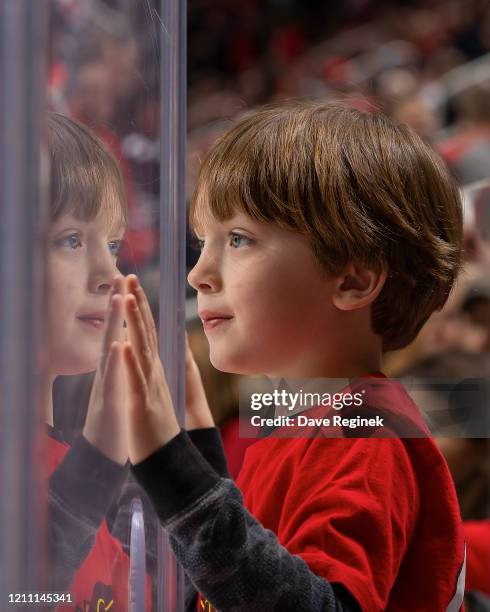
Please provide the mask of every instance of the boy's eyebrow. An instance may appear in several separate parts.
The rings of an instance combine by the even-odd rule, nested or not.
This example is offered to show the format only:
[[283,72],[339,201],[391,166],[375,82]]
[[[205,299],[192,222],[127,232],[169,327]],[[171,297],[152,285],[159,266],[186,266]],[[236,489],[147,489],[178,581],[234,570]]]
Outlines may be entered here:
[[116,214],[111,216],[106,217],[103,223],[106,230],[109,234],[116,234],[125,233],[128,229],[127,225],[124,220],[120,215]]
[[[216,224],[219,225],[219,229],[224,232],[228,233],[236,229],[237,230],[246,232],[253,235],[257,235],[257,229],[255,228],[247,227],[246,222],[244,223],[242,219],[235,219],[235,217],[231,217],[231,218],[223,220],[216,220]],[[190,228],[190,233],[192,237],[199,240],[204,239],[204,227],[201,226],[199,229],[194,226]]]
[[190,235],[191,239],[196,240],[202,240],[204,239],[204,235],[194,228],[190,228]]
[[82,220],[72,215],[62,215],[57,219],[53,220],[50,224],[50,228],[53,229],[58,230],[59,228],[68,227],[71,225],[82,225],[87,226],[87,221]]
[[121,223],[119,224],[113,228],[111,228],[110,233],[113,234],[123,234],[127,231],[127,227],[125,224]]

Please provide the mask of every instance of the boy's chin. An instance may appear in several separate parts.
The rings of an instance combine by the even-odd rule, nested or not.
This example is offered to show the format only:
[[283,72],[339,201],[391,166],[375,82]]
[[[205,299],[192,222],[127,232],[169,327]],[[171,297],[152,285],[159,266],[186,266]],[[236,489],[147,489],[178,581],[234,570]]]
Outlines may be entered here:
[[248,359],[243,355],[224,354],[223,352],[215,351],[210,350],[210,361],[213,367],[221,372],[240,375],[258,375],[257,366],[254,359]]
[[83,360],[74,360],[61,364],[56,370],[57,375],[68,376],[74,376],[78,375],[89,374],[93,372],[97,369],[99,359],[97,358],[92,359],[88,358]]
[[215,369],[227,373],[235,373],[229,360],[225,359],[219,355],[217,356],[210,352],[210,362]]

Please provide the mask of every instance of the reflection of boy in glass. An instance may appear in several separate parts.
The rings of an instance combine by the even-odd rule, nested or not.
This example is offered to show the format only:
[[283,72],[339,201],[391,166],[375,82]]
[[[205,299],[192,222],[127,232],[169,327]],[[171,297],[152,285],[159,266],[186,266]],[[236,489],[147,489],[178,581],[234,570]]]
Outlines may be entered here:
[[[99,600],[120,610],[126,609],[127,595],[128,560],[119,543],[109,534],[104,517],[126,475],[127,454],[124,427],[120,414],[121,400],[117,369],[112,369],[113,377],[106,376],[107,366],[114,359],[111,342],[120,338],[123,331],[122,292],[123,278],[117,276],[116,257],[126,225],[126,209],[124,189],[118,165],[106,148],[87,128],[59,114],[50,114],[48,118],[48,144],[51,173],[51,202],[46,244],[46,272],[48,311],[43,389],[46,422],[48,426],[47,463],[49,476],[49,522],[50,584],[53,590],[73,593],[72,602],[82,610],[95,608]],[[53,425],[52,385],[57,376],[89,372],[97,369],[83,433],[70,448]]]

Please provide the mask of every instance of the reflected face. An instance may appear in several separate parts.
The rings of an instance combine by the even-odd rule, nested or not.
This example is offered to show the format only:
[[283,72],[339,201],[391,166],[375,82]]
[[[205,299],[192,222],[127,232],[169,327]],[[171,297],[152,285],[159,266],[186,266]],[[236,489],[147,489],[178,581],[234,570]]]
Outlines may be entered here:
[[115,101],[115,93],[111,81],[112,75],[107,66],[100,62],[94,62],[88,64],[81,69],[77,77],[77,81],[73,99],[71,101],[72,106],[97,125],[105,126],[110,123],[114,111]]
[[117,275],[116,259],[124,231],[121,227],[113,227],[100,213],[94,220],[84,222],[69,214],[63,214],[49,227],[47,247],[47,281],[48,325],[46,336],[48,362],[50,371],[55,375],[79,374],[95,370],[100,356],[106,316],[113,279]]
[[198,292],[199,312],[210,347],[210,361],[219,370],[246,374],[287,375],[307,356],[312,347],[319,344],[319,339],[327,337],[334,307],[331,297],[335,282],[327,277],[316,260],[306,237],[272,224],[255,221],[243,213],[238,213],[229,220],[221,222],[209,217],[198,234],[201,244],[201,255],[196,265],[189,274],[189,282]]

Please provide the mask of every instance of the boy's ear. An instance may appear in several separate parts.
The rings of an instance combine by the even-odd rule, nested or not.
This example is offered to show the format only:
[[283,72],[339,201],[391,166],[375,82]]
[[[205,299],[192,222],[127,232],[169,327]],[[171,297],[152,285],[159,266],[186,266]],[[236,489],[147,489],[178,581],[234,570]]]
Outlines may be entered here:
[[359,309],[371,304],[379,295],[385,283],[387,276],[387,271],[383,269],[376,271],[368,269],[356,264],[351,263],[347,266],[342,275],[338,276],[338,281],[332,299],[335,306],[340,310],[346,311]]

